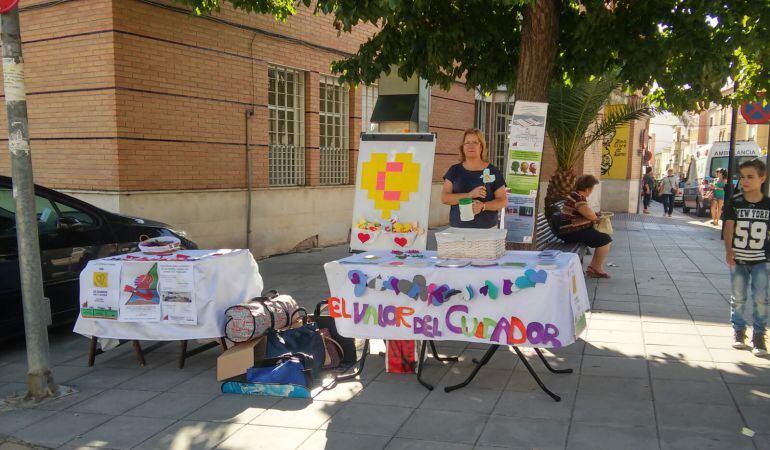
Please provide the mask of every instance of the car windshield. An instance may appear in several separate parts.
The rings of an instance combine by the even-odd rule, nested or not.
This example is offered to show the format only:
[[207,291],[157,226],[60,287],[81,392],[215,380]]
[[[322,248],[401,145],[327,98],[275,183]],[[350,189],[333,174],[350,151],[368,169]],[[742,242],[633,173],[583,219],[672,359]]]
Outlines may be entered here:
[[[715,178],[717,177],[716,171],[721,168],[727,170],[728,166],[728,159],[727,155],[722,157],[716,157],[712,158],[708,176]],[[738,167],[744,162],[752,160],[756,158],[755,156],[738,156],[736,159],[734,178],[736,180],[739,176],[738,171]]]

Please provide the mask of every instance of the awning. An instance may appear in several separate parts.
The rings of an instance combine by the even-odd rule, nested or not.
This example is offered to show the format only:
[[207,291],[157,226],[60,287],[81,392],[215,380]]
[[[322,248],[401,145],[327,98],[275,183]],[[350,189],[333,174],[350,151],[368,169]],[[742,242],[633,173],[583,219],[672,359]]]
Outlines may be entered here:
[[419,95],[415,94],[403,94],[399,95],[379,95],[373,110],[371,118],[371,122],[393,122],[397,121],[404,122],[417,122],[419,109]]

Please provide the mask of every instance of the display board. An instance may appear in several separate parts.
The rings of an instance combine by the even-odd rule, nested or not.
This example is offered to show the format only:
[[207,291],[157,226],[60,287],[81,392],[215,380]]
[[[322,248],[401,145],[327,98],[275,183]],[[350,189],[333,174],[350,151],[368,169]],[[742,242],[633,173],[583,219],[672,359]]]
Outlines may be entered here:
[[505,170],[507,193],[507,205],[501,219],[502,225],[507,231],[506,241],[517,243],[531,243],[534,229],[536,205],[539,186],[546,118],[548,103],[517,101],[514,106],[514,110],[510,125],[509,144],[506,156],[506,165]]
[[356,176],[354,204],[350,240],[350,250],[424,250],[426,245],[435,149],[435,135],[428,133],[411,133],[399,134],[363,133],[361,137]]
[[[628,150],[630,126],[627,122],[616,127],[615,131],[603,139],[602,150],[601,175],[603,179],[627,179],[628,155]],[[607,105],[604,111],[609,112],[615,109],[622,107],[622,105]]]

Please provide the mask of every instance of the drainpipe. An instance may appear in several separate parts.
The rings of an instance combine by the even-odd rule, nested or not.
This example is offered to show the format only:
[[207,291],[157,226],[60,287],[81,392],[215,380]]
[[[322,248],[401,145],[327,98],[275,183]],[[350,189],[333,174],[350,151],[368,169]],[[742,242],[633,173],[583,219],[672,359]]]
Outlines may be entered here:
[[250,249],[251,223],[252,199],[252,191],[253,185],[251,166],[250,132],[249,124],[249,120],[254,114],[254,109],[247,109],[244,116],[245,124],[245,158],[247,182],[247,196],[246,219],[246,249]]

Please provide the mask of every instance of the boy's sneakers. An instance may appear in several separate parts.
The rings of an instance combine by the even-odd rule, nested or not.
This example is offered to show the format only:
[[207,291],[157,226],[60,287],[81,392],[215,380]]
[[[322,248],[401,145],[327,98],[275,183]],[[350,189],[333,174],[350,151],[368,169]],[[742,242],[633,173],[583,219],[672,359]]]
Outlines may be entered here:
[[767,355],[767,349],[765,341],[765,333],[754,333],[752,338],[753,348],[752,353],[756,356],[763,356]]
[[734,330],[734,342],[732,347],[736,349],[743,349],[747,347],[745,343],[746,338],[746,334],[745,329],[740,330]]

